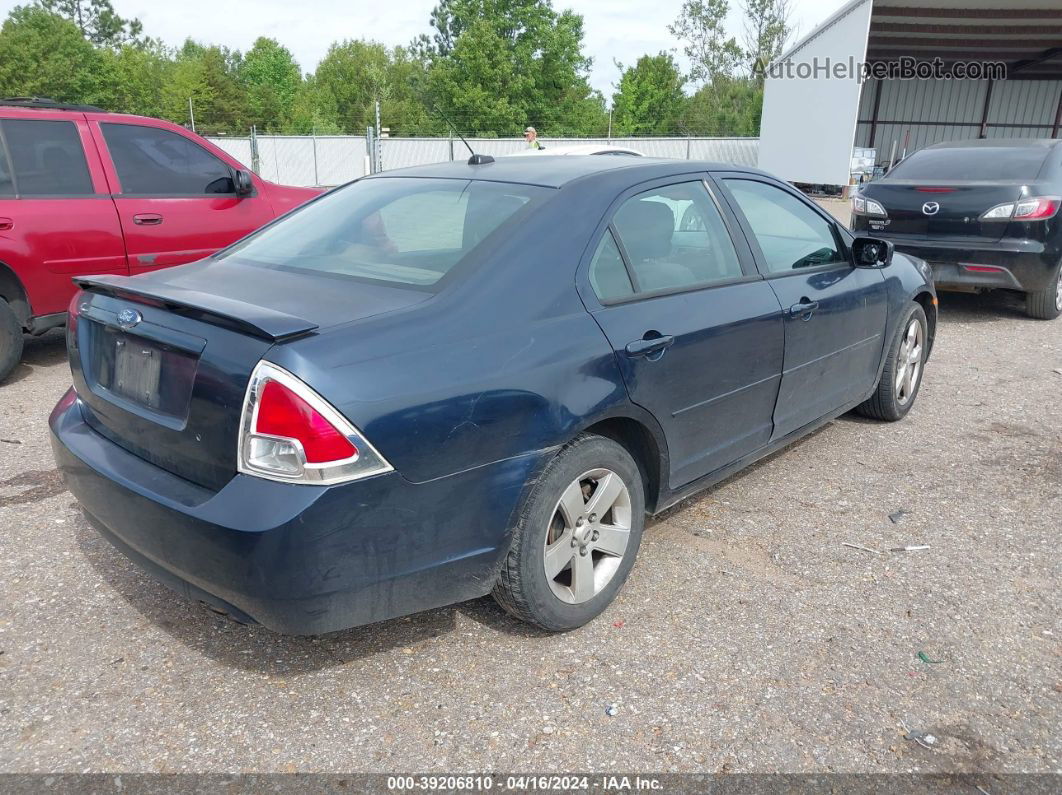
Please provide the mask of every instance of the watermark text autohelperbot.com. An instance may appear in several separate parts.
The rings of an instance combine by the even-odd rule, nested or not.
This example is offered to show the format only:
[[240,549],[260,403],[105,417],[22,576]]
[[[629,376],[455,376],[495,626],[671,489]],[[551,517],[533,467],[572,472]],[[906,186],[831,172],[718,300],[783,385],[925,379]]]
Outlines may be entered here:
[[861,61],[850,55],[847,59],[815,58],[804,61],[785,59],[771,63],[764,70],[768,77],[805,80],[816,79],[857,80],[861,82],[870,79],[917,80],[946,79],[1002,80],[1007,78],[1007,63],[995,61],[961,61],[945,62],[940,56],[927,60],[906,56],[890,60]]

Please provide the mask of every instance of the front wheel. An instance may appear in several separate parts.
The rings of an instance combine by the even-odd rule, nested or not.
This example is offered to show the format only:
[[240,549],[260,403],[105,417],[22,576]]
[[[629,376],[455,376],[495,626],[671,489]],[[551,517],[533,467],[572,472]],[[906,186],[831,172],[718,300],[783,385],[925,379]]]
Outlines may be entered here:
[[1062,262],[1052,283],[1043,289],[1026,294],[1026,313],[1030,318],[1045,320],[1052,320],[1062,315]]
[[11,307],[4,299],[0,297],[0,382],[2,382],[21,360],[23,349],[24,339],[22,326]]
[[492,594],[502,607],[520,619],[552,631],[567,631],[583,625],[599,615],[613,600],[629,574],[638,551],[645,520],[644,486],[639,468],[625,447],[605,437],[583,434],[564,448],[548,466],[519,511],[510,550],[504,562]]
[[875,393],[855,410],[859,413],[870,418],[888,421],[898,421],[907,414],[914,402],[919,391],[928,350],[928,322],[923,308],[918,303],[912,303],[904,314],[892,343]]

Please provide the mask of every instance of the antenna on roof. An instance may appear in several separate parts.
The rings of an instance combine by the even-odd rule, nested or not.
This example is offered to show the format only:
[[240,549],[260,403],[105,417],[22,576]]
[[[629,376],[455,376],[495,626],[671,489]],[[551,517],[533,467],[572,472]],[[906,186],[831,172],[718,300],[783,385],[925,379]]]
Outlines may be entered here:
[[439,115],[450,127],[459,138],[469,151],[471,156],[467,162],[470,165],[482,165],[495,162],[493,157],[489,155],[475,153],[467,141],[464,137],[446,115],[436,107],[432,106]]

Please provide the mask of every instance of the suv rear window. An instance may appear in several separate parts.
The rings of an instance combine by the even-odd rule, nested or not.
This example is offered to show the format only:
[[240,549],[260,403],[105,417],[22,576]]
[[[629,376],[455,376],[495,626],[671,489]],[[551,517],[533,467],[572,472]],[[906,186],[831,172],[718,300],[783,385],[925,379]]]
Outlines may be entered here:
[[1050,150],[1041,146],[1007,147],[979,146],[967,148],[926,149],[915,153],[899,164],[887,175],[886,179],[927,180],[967,180],[984,181],[999,180],[1016,181],[1036,179]]
[[366,280],[402,284],[429,290],[486,239],[536,199],[550,193],[550,189],[533,186],[479,181],[399,177],[362,180],[326,195],[223,252],[219,258],[287,270],[308,271]]
[[[79,134],[74,123],[65,121],[5,119],[0,124],[12,163],[17,194],[21,196],[69,196],[90,195],[94,192]],[[0,180],[4,170],[0,166]],[[0,182],[0,193],[4,189]]]

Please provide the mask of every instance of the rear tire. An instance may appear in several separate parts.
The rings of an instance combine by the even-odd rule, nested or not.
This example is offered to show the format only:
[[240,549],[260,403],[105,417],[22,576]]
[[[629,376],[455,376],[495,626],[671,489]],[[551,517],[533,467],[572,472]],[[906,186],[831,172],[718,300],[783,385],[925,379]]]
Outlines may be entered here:
[[928,349],[928,324],[925,312],[919,304],[913,302],[905,313],[890,346],[887,358],[875,393],[855,410],[863,416],[884,421],[898,421],[906,415],[914,403],[920,388]]
[[23,328],[11,307],[4,299],[0,297],[0,383],[4,380],[17,365],[21,359],[24,343]]
[[1026,312],[1029,317],[1042,320],[1052,320],[1062,315],[1062,264],[1061,262],[1053,281],[1047,288],[1026,294]]
[[626,580],[637,554],[645,522],[644,485],[639,467],[626,449],[611,439],[584,433],[565,447],[547,466],[518,512],[512,542],[492,594],[502,607],[517,618],[551,631],[568,631],[584,625],[607,608]]

